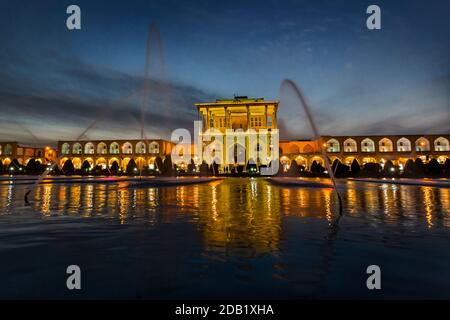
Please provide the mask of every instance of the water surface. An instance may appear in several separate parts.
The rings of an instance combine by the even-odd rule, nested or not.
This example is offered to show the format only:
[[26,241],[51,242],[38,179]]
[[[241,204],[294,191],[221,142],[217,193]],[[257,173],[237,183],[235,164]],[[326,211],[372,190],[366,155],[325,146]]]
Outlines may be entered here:
[[[450,189],[343,181],[340,187],[344,203],[344,216],[335,227],[337,201],[331,189],[312,189],[284,188],[272,185],[262,178],[229,178],[221,182],[165,188],[130,188],[126,181],[117,184],[87,183],[39,185],[32,193],[29,206],[22,200],[30,185],[0,185],[0,298],[79,298],[222,299],[381,298],[450,298]],[[366,287],[366,267],[372,264],[380,265],[382,272],[382,291],[369,291]],[[79,265],[82,271],[82,291],[66,290],[66,267],[72,264]]]

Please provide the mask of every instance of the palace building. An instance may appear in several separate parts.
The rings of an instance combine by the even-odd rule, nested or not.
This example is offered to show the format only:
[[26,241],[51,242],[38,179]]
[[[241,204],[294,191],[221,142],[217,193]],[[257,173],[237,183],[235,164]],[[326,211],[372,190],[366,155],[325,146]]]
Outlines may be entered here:
[[[258,165],[263,161],[265,164],[273,155],[273,146],[272,139],[278,139],[277,126],[277,113],[279,102],[274,100],[266,100],[262,98],[249,98],[245,96],[237,96],[233,99],[225,100],[216,100],[215,102],[197,103],[196,106],[198,111],[199,119],[202,123],[202,129],[199,133],[199,142],[198,149],[203,150],[209,145],[213,144],[219,158],[213,160],[221,164],[220,168],[221,172],[229,172],[231,168],[240,165],[246,165],[253,162]],[[257,151],[264,154],[260,155],[260,159],[255,156]],[[266,149],[260,146],[265,143]]]

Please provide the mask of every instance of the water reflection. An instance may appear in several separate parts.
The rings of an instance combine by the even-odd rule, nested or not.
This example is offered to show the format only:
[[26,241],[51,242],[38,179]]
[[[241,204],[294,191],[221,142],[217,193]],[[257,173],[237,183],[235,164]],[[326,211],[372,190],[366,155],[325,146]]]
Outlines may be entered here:
[[[32,209],[44,216],[55,215],[75,215],[85,217],[101,216],[117,219],[123,224],[132,219],[142,219],[149,227],[156,227],[163,223],[175,223],[181,221],[195,224],[200,232],[206,254],[219,259],[231,255],[241,257],[251,257],[279,250],[283,229],[283,220],[288,217],[297,218],[314,218],[332,221],[336,213],[337,201],[331,189],[282,188],[273,186],[263,179],[250,179],[236,178],[208,184],[184,186],[173,188],[128,188],[126,183],[114,184],[52,184],[39,185],[35,190],[31,207],[24,207],[23,197],[28,187],[19,185],[8,185],[0,186],[0,214],[18,214]],[[450,198],[450,190],[427,187],[364,184],[349,180],[342,191],[345,215],[361,219],[374,226],[381,225],[396,225],[413,230],[424,227],[430,229],[449,226]]]

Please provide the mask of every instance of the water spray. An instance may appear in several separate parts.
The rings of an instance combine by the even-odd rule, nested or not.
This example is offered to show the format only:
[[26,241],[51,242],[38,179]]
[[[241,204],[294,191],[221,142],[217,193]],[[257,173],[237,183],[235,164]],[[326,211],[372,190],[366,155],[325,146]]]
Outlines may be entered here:
[[333,187],[338,198],[339,204],[339,214],[341,215],[343,214],[342,199],[338,191],[336,182],[334,172],[331,167],[326,151],[323,147],[321,143],[321,137],[317,128],[308,104],[301,91],[295,83],[295,82],[289,79],[284,79],[281,85],[281,88],[288,87],[292,88],[299,99],[304,110],[306,114],[314,134],[314,138],[319,144],[319,149],[324,159],[327,171],[328,172],[333,184]]

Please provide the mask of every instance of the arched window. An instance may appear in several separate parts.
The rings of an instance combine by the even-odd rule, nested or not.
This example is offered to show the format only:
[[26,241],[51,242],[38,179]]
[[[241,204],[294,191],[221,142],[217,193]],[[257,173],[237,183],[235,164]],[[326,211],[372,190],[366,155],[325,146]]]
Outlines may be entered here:
[[68,143],[64,143],[61,148],[61,153],[64,154],[69,154],[70,152],[70,144]]
[[292,145],[291,147],[290,145],[289,152],[289,153],[294,154],[298,154],[300,151],[298,146],[296,145]]
[[151,142],[149,146],[149,152],[152,154],[159,154],[159,143],[154,141],[155,142]]
[[357,152],[357,144],[355,140],[350,138],[344,141],[344,152]]
[[408,139],[403,137],[397,141],[397,151],[400,152],[411,152],[411,143]]
[[340,146],[338,140],[334,139],[331,139],[326,142],[327,153],[328,152],[339,152],[340,150]]
[[435,139],[434,144],[434,150],[437,151],[450,151],[450,145],[449,140],[443,137],[438,137],[440,138]]
[[430,151],[430,144],[428,140],[426,138],[422,137],[418,139],[417,139],[415,143],[416,149],[416,151]]
[[384,138],[379,141],[379,151],[382,152],[393,152],[393,144],[391,140],[387,138]]
[[133,153],[133,149],[131,143],[127,142],[123,144],[122,148],[122,152],[125,154],[131,154]]
[[374,141],[368,138],[367,138],[361,141],[361,151],[364,152],[375,152],[375,145]]
[[85,146],[84,153],[87,154],[94,154],[94,144],[90,142],[86,143]]
[[13,148],[12,147],[10,144],[6,144],[4,150],[4,154],[7,155],[12,155]]
[[107,154],[107,146],[104,142],[100,142],[97,146],[97,153],[100,154]]
[[76,143],[73,145],[72,152],[74,154],[81,154],[82,152],[82,147],[80,143]]
[[146,152],[146,148],[145,143],[141,141],[136,144],[136,153],[139,154],[145,154]]
[[2,145],[0,145],[0,155],[2,155]]
[[119,144],[116,142],[112,142],[110,145],[110,154],[119,154],[120,152]]

